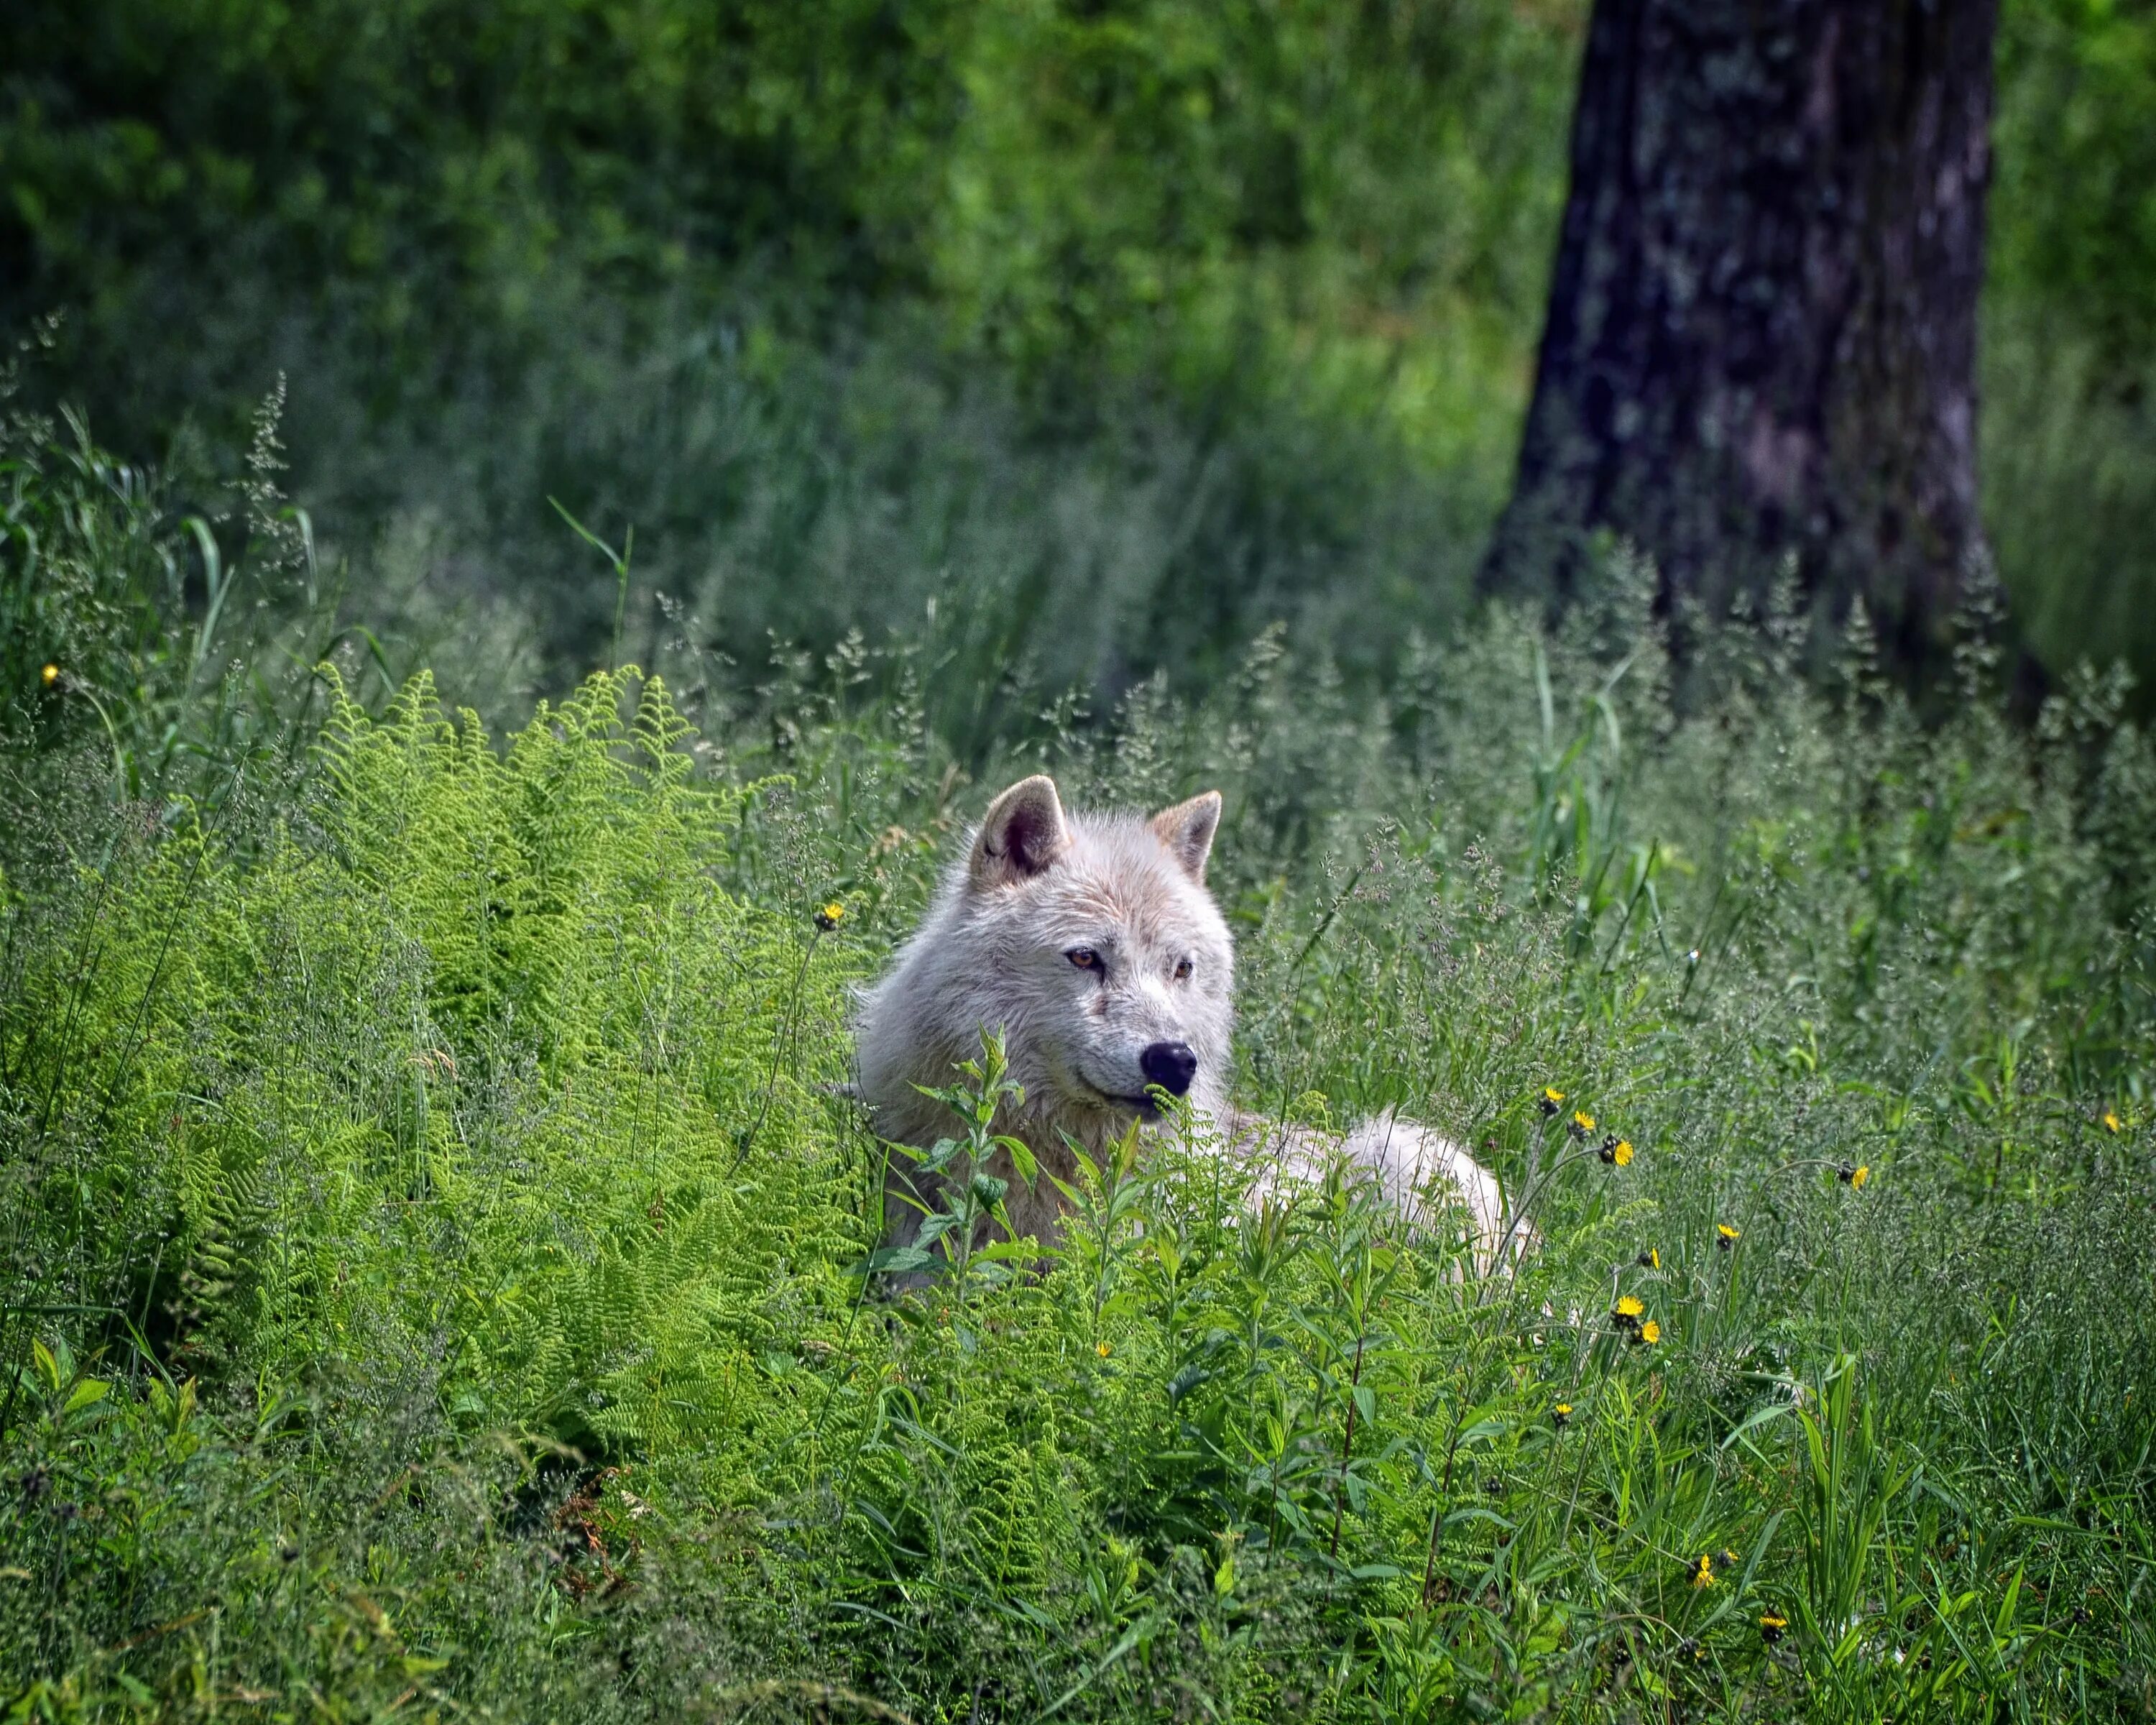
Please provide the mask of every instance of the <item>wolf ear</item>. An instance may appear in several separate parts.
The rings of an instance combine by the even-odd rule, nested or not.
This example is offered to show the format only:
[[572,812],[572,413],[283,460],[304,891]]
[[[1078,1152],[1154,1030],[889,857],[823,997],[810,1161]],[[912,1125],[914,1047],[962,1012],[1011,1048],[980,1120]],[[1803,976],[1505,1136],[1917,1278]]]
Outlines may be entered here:
[[1069,844],[1069,833],[1056,788],[1049,776],[1035,775],[1011,786],[995,798],[985,815],[973,845],[969,868],[971,883],[978,888],[1010,883],[1039,875],[1054,864]]
[[1222,812],[1222,797],[1218,791],[1209,791],[1154,814],[1148,824],[1192,880],[1203,885],[1207,862]]

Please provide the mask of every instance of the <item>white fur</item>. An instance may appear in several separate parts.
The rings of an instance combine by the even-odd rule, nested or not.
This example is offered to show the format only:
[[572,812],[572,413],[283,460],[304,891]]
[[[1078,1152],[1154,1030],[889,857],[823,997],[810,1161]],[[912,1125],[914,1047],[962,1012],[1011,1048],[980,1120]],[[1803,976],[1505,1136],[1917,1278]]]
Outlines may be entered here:
[[[1258,1163],[1255,1197],[1322,1178],[1331,1158],[1342,1155],[1410,1215],[1431,1191],[1462,1209],[1480,1267],[1491,1267],[1506,1214],[1498,1182],[1454,1142],[1389,1111],[1337,1139],[1302,1130],[1281,1131],[1227,1107],[1233,1006],[1233,941],[1203,879],[1221,802],[1212,792],[1151,817],[1066,813],[1050,780],[1037,776],[998,796],[888,974],[863,994],[855,1025],[861,1092],[886,1139],[924,1148],[957,1130],[952,1115],[916,1086],[951,1085],[955,1065],[978,1055],[983,1031],[1003,1033],[1011,1077],[1024,1088],[1024,1105],[996,1124],[1030,1147],[1045,1168],[1068,1182],[1075,1168],[1065,1136],[1096,1155],[1121,1136],[1134,1117],[1154,1120],[1139,1057],[1150,1044],[1186,1044],[1198,1061],[1188,1097],[1194,1112],[1214,1122],[1239,1159]],[[1028,1189],[999,1157],[988,1171],[1011,1182],[1005,1204],[1016,1232],[1052,1243],[1060,1232],[1061,1199],[1046,1178]],[[909,1194],[932,1205],[937,1196],[911,1163],[896,1158],[886,1183],[886,1235],[895,1245],[911,1241],[922,1217]],[[1073,952],[1097,954],[1097,964],[1074,963]]]

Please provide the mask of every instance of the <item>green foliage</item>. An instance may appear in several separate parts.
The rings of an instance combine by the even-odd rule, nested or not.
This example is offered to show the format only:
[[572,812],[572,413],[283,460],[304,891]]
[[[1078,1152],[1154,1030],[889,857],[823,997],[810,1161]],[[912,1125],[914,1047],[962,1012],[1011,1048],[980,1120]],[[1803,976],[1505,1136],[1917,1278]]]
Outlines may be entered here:
[[[1450,625],[1508,484],[1564,187],[1566,124],[1584,4],[1060,4],[477,3],[29,4],[0,21],[0,327],[68,314],[35,383],[137,450],[192,420],[224,469],[242,469],[254,403],[290,375],[301,495],[334,531],[322,567],[355,573],[349,611],[408,670],[415,588],[486,617],[495,687],[467,691],[505,722],[528,706],[542,655],[556,687],[611,662],[618,598],[546,507],[555,496],[610,542],[639,536],[625,649],[644,663],[685,632],[738,661],[763,661],[773,634],[824,651],[851,629],[920,633],[929,602],[973,619],[965,676],[1033,658],[1045,682],[1118,692],[1152,669],[1214,675],[1268,622],[1327,642],[1351,675],[1390,675],[1405,627]],[[2156,512],[2149,388],[2151,32],[2140,9],[2084,0],[2010,0],[2001,22],[1982,429],[1989,523],[2028,639],[2056,675],[2085,653],[2156,667],[2140,593]]]
[[[670,1430],[712,1399],[712,1374],[778,1316],[767,1309],[732,1347],[717,1345],[769,1291],[752,1197],[773,1170],[733,1136],[754,1096],[772,1137],[798,1138],[804,1075],[772,1064],[802,1035],[803,1014],[829,1024],[835,1009],[828,966],[782,989],[793,946],[709,886],[735,799],[686,784],[680,726],[660,691],[602,681],[526,729],[498,759],[477,733],[441,726],[422,681],[377,726],[338,696],[328,721],[319,842],[304,855],[288,838],[246,870],[191,815],[121,892],[83,889],[81,938],[128,949],[90,978],[29,971],[15,998],[9,1051],[18,1094],[46,1098],[35,1117],[41,1142],[100,1144],[97,1178],[76,1186],[46,1275],[80,1303],[172,1326],[181,1358],[234,1362],[296,1382],[335,1337],[375,1338],[440,1378],[444,1403],[463,1416],[575,1433],[599,1447]],[[786,1250],[812,1250],[837,1224],[788,1212]],[[443,1323],[458,1337],[448,1358],[422,1363]],[[585,1150],[599,1122],[624,1162]],[[294,1038],[317,1059],[273,1057]],[[695,1363],[656,1337],[684,1337]],[[634,830],[621,819],[637,786]]]
[[[1229,325],[1254,317],[1283,338],[1342,326],[1319,310],[1356,309],[1317,374],[1409,342],[1419,349],[1397,395],[1409,405],[1441,388],[1447,301],[1496,290],[1512,316],[1532,316],[1543,267],[1518,235],[1548,228],[1576,7],[1471,16],[1430,5],[1209,8],[1159,0],[1086,13],[1058,7],[680,5],[481,6],[429,0],[388,9],[321,0],[281,10],[121,4],[95,13],[33,5],[13,14],[3,151],[13,195],[3,219],[51,298],[146,290],[129,275],[151,260],[220,251],[236,237],[307,292],[397,268],[405,284],[360,312],[374,335],[429,356],[450,325],[508,318],[519,338],[540,336],[534,285],[559,273],[636,294],[767,255],[794,289],[928,287],[957,325],[1046,367],[1173,356],[1208,390],[1240,357]],[[445,307],[419,289],[437,274],[454,297]],[[1522,125],[1521,92],[1543,123]]]
[[[2005,718],[1986,594],[1965,619],[1952,706],[1928,726],[1874,674],[1861,619],[1830,677],[1801,675],[1809,623],[1779,593],[1757,629],[1704,628],[1680,699],[1641,571],[1624,564],[1557,629],[1504,610],[1435,632],[1503,450],[1479,409],[1521,388],[1557,151],[1517,116],[1549,111],[1577,10],[1423,8],[461,12],[457,10],[13,13],[0,148],[25,244],[118,388],[254,403],[265,341],[368,409],[316,462],[362,526],[325,545],[281,496],[275,401],[238,437],[229,486],[187,439],[153,471],[12,404],[0,437],[0,736],[14,818],[0,839],[0,1703],[21,1719],[878,1717],[2148,1717],[2152,1687],[2156,751],[2116,675],[2065,675],[2032,726]],[[1315,1127],[1397,1106],[1475,1148],[1539,1235],[1517,1275],[1481,1279],[1444,1227],[1409,1231],[1342,1172],[1293,1199],[1251,1200],[1199,1124],[1080,1163],[1060,1249],[974,1248],[998,1183],[953,1181],[943,1263],[879,1254],[883,1157],[844,1093],[847,987],[880,965],[988,792],[1045,766],[1072,800],[1153,806],[1212,784],[1228,795],[1213,877],[1241,947],[1240,1101]],[[2100,566],[2140,503],[2115,255],[2131,255],[2131,184],[2103,180],[2107,239],[2027,225],[2057,187],[2034,169],[2003,186],[1994,413],[2005,570]],[[2139,74],[2128,14],[2009,13],[2002,160],[2046,163],[2031,90],[2093,54],[2056,147],[2086,168]],[[993,1044],[950,1081],[947,1167],[993,1148],[1001,1075]],[[439,697],[521,717],[540,638],[557,662],[608,668],[503,736]],[[2030,324],[2069,276],[2082,328],[2036,344]],[[850,346],[822,289],[877,305],[883,334]]]
[[1994,143],[1990,275],[1984,309],[1983,475],[1988,528],[2030,644],[2055,672],[2084,655],[2123,660],[2148,686],[2156,669],[2156,636],[2148,620],[2147,566],[2136,551],[2156,534],[2156,162],[2147,116],[2156,110],[2156,28],[2145,8],[2097,0],[2029,0],[2002,8]]
[[[1853,653],[1836,688],[1799,680],[1804,619],[1722,635],[1677,712],[1639,572],[1552,634],[1500,613],[1448,646],[1416,645],[1400,697],[1380,706],[1273,639],[1203,699],[1143,687],[1106,726],[1036,729],[971,787],[921,716],[909,651],[844,653],[698,739],[655,680],[608,672],[497,744],[417,681],[371,718],[335,678],[315,770],[239,843],[235,814],[180,804],[147,826],[81,799],[49,808],[72,861],[11,864],[5,998],[6,1267],[0,1660],[23,1717],[270,1717],[296,1704],[601,1718],[890,1708],[907,1717],[1620,1716],[1649,1703],[1784,1717],[2136,1717],[2149,1678],[2151,1251],[2149,891],[2156,758],[2100,682],[2074,686],[2021,737],[1984,691],[1996,653],[1973,632],[1960,711],[1927,731]],[[1411,1233],[1342,1172],[1295,1199],[1249,1203],[1201,1127],[1079,1164],[1069,1235],[1053,1254],[973,1249],[994,1183],[952,1186],[952,1261],[895,1264],[925,1285],[896,1300],[871,1289],[884,1152],[844,1102],[845,990],[911,923],[961,809],[1044,760],[1074,799],[1152,802],[1213,783],[1229,793],[1215,880],[1242,946],[1245,1099],[1312,1123],[1399,1106],[1478,1147],[1539,1233],[1517,1277],[1476,1278],[1444,1229]],[[1000,1078],[993,1047],[951,1084],[951,1163],[993,1149]]]
[[[58,752],[100,732],[125,788],[138,792],[187,751],[228,757],[244,750],[248,716],[224,711],[217,657],[234,645],[260,647],[241,579],[245,557],[228,562],[212,523],[196,513],[176,518],[160,480],[101,451],[72,417],[64,432],[18,403],[18,356],[0,378],[0,471],[8,486],[0,539],[0,732],[14,747]],[[273,580],[280,549],[297,563],[308,552],[305,516],[289,511],[274,519],[276,400],[259,418],[255,453],[258,489],[236,500],[249,540],[263,532]],[[203,615],[188,628],[172,626],[186,612],[189,580],[198,580]]]
[[979,614],[980,664],[1037,655],[1052,685],[1213,661],[1273,618],[1293,617],[1353,649],[1378,607],[1442,622],[1464,598],[1481,528],[1502,501],[1556,210],[1577,5],[1480,11],[1423,3],[1378,8],[1022,7],[347,7],[16,8],[0,58],[0,234],[23,266],[0,282],[0,323],[59,307],[69,318],[39,379],[129,447],[148,447],[187,415],[237,463],[246,406],[289,373],[304,494],[362,575],[355,617],[383,636],[377,570],[413,562],[468,599],[515,593],[562,683],[601,663],[615,603],[545,507],[552,495],[613,543],[634,524],[644,552],[629,641],[679,634],[660,595],[733,658],[763,657],[769,633],[825,648],[850,628],[918,629],[928,601]]
[[2156,146],[2144,120],[2156,98],[2156,23],[2143,8],[2107,0],[2030,0],[2003,9],[1999,57],[2002,92],[1996,146],[2003,222],[1994,259],[1995,275],[2027,297],[2041,299],[2097,341],[2106,382],[2124,382],[2143,368],[2156,340]]
[[[803,275],[880,272],[882,231],[917,223],[919,151],[948,124],[954,90],[937,54],[960,10],[738,5],[479,5],[422,0],[388,8],[331,0],[288,8],[121,3],[90,13],[34,4],[11,14],[8,126],[10,244],[29,250],[42,273],[69,286],[141,290],[123,272],[148,259],[212,258],[241,237],[283,275],[309,284],[374,275],[418,249],[463,294],[462,314],[518,310],[519,295],[548,270],[593,271],[621,287],[664,285],[696,259],[780,249],[799,254]],[[377,339],[425,341],[438,313],[415,282],[363,314]]]

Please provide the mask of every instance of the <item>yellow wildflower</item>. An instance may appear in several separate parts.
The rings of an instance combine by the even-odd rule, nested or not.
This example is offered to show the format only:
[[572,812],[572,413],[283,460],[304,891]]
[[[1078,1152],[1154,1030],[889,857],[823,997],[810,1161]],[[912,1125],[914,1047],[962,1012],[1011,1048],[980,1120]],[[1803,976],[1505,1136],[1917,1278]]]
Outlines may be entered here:
[[[2120,1117],[2115,1110],[2107,1110],[2102,1117],[2102,1123],[2109,1132],[2116,1135],[2123,1130],[2123,1123]],[[48,666],[49,672],[53,669]]]
[[1788,1626],[1787,1620],[1778,1614],[1768,1612],[1760,1616],[1759,1624],[1763,1638],[1770,1644],[1779,1641]]
[[1111,1351],[1110,1345],[1104,1341],[1096,1343],[1096,1350],[1099,1357],[1105,1358],[1110,1357]]
[[1605,1139],[1599,1152],[1600,1158],[1605,1164],[1623,1168],[1630,1165],[1635,1156],[1634,1147],[1629,1141],[1612,1135]]
[[1691,1568],[1691,1585],[1702,1589],[1713,1585],[1716,1579],[1713,1571],[1711,1554],[1702,1553]]
[[1573,1411],[1573,1405],[1568,1403],[1558,1403],[1552,1409],[1552,1419],[1553,1425],[1561,1429],[1568,1424]]
[[1717,1224],[1717,1243],[1719,1249],[1725,1250],[1731,1250],[1741,1237],[1741,1230],[1727,1224]]
[[1661,1333],[1658,1322],[1650,1318],[1641,1325],[1639,1333],[1639,1339],[1649,1345],[1658,1344]]
[[833,901],[818,908],[814,914],[813,919],[818,929],[826,932],[835,930],[844,920],[848,912],[843,902]]
[[1637,1296],[1625,1295],[1619,1298],[1614,1309],[1614,1315],[1620,1323],[1630,1324],[1642,1317],[1644,1313],[1643,1301]]
[[1551,1086],[1545,1086],[1541,1092],[1537,1105],[1542,1113],[1547,1117],[1556,1116],[1565,1096],[1565,1093]]
[[1638,1266],[1657,1271],[1661,1268],[1658,1249],[1650,1248],[1640,1253],[1635,1261]]
[[41,684],[44,687],[49,689],[55,685],[60,675],[59,667],[54,663],[48,662],[43,665],[40,675]]
[[1584,1137],[1594,1130],[1597,1122],[1592,1115],[1584,1111],[1575,1111],[1572,1117],[1570,1129],[1578,1136]]

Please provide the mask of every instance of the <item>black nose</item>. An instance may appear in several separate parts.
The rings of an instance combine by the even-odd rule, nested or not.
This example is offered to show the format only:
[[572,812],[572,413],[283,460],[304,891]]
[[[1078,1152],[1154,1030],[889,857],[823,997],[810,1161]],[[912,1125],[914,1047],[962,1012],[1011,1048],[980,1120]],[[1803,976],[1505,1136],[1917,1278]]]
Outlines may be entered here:
[[1196,1072],[1199,1060],[1188,1045],[1180,1042],[1159,1042],[1148,1045],[1140,1053],[1140,1067],[1147,1082],[1180,1097],[1187,1093]]

